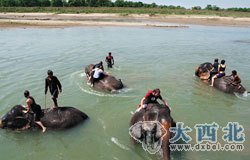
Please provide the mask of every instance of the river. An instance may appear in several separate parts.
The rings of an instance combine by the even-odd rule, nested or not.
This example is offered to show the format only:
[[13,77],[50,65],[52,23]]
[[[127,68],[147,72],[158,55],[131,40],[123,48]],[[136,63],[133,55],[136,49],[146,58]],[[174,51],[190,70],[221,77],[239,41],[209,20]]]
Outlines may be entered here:
[[[194,76],[195,67],[204,62],[213,62],[213,58],[225,59],[227,66],[226,74],[230,74],[232,69],[236,69],[242,80],[243,85],[250,91],[250,74],[249,70],[250,54],[250,28],[207,26],[198,26],[192,25],[186,28],[114,27],[82,27],[60,28],[22,28],[0,29],[0,115],[4,115],[13,105],[26,103],[23,94],[24,90],[28,89],[39,104],[45,108],[44,83],[47,71],[51,69],[61,82],[64,90],[59,96],[58,103],[62,106],[74,106],[89,115],[90,119],[85,123],[66,131],[48,131],[43,134],[40,130],[23,132],[8,130],[0,130],[0,151],[1,159],[28,160],[76,160],[80,159],[97,160],[149,160],[160,159],[160,155],[151,155],[142,149],[141,145],[135,146],[131,143],[128,131],[131,112],[149,89],[160,88],[162,96],[166,99],[172,108],[172,115],[175,121],[183,123],[193,129],[189,134],[193,139],[191,144],[195,143],[196,132],[194,128],[195,124],[200,124],[216,122],[221,127],[225,127],[228,122],[238,122],[243,126],[246,139],[243,151],[228,152],[224,151],[205,151],[171,152],[172,159],[194,160],[203,159],[211,160],[226,159],[250,159],[250,123],[249,119],[250,111],[250,98],[246,96],[228,95],[206,85]],[[114,69],[106,71],[121,79],[126,86],[119,94],[111,94],[94,91],[86,84],[86,79],[83,68],[90,63],[97,63],[105,58],[108,52],[112,52],[115,60]],[[52,102],[48,94],[46,102],[46,107],[52,106]],[[220,127],[217,139],[222,142],[222,133]]]

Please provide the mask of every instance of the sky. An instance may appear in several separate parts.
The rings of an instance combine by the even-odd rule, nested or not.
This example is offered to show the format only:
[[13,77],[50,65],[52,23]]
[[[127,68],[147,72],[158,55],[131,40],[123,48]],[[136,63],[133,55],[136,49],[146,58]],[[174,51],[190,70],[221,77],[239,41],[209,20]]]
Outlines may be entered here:
[[207,6],[207,4],[215,5],[221,8],[231,8],[235,7],[240,8],[250,8],[250,0],[124,0],[127,1],[133,1],[137,2],[140,1],[144,3],[148,3],[150,4],[154,2],[155,3],[159,5],[168,5],[181,6],[186,8],[190,8],[194,6],[200,6],[203,8]]

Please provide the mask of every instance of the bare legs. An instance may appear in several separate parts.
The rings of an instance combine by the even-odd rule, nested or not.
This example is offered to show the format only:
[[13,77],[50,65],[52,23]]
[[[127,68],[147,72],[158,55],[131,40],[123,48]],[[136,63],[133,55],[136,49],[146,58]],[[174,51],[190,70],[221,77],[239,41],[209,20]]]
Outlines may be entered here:
[[213,86],[214,82],[214,79],[217,78],[217,75],[216,75],[212,77],[211,84],[210,86]]
[[35,121],[35,123],[37,123],[42,129],[43,134],[46,130],[46,127],[40,122],[42,121]]
[[54,107],[58,107],[57,100],[57,98],[53,97],[52,98],[52,99],[54,103]]

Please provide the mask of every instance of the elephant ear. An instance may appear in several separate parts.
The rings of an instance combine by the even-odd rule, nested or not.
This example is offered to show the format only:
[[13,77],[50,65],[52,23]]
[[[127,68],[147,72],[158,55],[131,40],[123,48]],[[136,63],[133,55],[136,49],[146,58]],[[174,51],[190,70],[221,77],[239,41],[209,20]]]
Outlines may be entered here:
[[28,125],[29,121],[27,118],[21,117],[17,117],[13,120],[12,127],[12,128],[16,129],[20,129]]
[[141,141],[142,133],[142,123],[140,122],[138,122],[136,123],[129,128],[129,132],[130,136],[136,140],[136,141],[143,142]]

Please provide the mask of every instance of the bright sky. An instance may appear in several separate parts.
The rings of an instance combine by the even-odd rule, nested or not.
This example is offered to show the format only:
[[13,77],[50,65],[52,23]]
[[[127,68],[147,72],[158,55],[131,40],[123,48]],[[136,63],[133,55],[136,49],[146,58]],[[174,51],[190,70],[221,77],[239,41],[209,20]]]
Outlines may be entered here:
[[231,8],[235,7],[240,8],[250,8],[250,0],[126,0],[129,1],[133,1],[137,2],[140,1],[144,3],[148,3],[150,4],[154,2],[159,5],[167,5],[182,6],[186,8],[190,8],[194,6],[201,6],[203,9],[208,4],[215,5],[221,8]]

